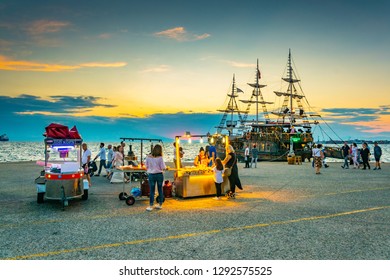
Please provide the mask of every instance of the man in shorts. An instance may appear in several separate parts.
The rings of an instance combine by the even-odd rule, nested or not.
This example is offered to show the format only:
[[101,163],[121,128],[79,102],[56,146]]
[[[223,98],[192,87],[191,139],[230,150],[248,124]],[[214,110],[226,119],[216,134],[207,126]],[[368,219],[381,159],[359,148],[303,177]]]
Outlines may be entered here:
[[378,146],[378,144],[375,140],[374,145],[374,155],[376,163],[375,164],[375,168],[372,170],[380,170],[381,168],[380,163],[380,159],[382,154],[382,150],[380,146]]

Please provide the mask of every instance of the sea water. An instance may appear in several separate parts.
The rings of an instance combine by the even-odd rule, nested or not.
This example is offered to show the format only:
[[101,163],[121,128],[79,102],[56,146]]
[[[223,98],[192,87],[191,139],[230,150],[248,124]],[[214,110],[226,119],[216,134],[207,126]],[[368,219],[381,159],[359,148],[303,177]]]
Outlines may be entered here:
[[[8,142],[0,142],[0,162],[13,162],[36,161],[44,161],[44,142],[16,142],[10,141]],[[161,144],[163,148],[164,160],[172,163],[174,151],[173,140],[170,142],[155,143],[147,141],[143,141],[142,154],[143,160],[151,151],[152,145]],[[182,161],[187,162],[192,162],[198,153],[200,148],[201,147],[205,147],[208,143],[199,143],[198,141],[190,143],[183,141],[179,144],[182,146],[185,153]],[[126,141],[125,152],[126,156],[128,154],[130,145],[135,155],[140,161],[141,153],[141,143],[137,141],[132,142]],[[382,144],[381,146],[383,154],[381,158],[381,162],[390,162],[390,144]],[[88,146],[92,154],[92,160],[100,152],[100,142],[87,142]],[[120,145],[119,141],[104,141],[106,149],[109,143],[114,146]],[[328,162],[337,162],[343,160],[328,158]],[[373,153],[374,144],[370,145],[371,152]],[[373,156],[370,156],[371,161],[374,160]]]

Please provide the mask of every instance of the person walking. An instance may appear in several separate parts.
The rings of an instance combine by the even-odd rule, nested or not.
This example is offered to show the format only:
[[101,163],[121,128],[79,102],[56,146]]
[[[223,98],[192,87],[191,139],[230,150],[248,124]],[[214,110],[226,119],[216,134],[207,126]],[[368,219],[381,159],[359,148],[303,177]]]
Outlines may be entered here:
[[344,169],[348,169],[349,167],[349,162],[348,164],[350,152],[350,148],[347,143],[348,142],[344,142],[344,144],[342,148],[341,147],[342,153],[343,158],[344,156],[344,165],[340,166]]
[[216,190],[216,197],[213,198],[216,200],[221,200],[222,191],[223,175],[224,171],[224,167],[220,158],[216,158],[215,161],[215,163],[213,169],[214,179]]
[[112,162],[112,167],[113,171],[111,172],[112,174],[110,181],[110,183],[119,183],[128,182],[124,172],[121,172],[116,169],[120,169],[124,164],[123,163],[123,147],[120,145],[118,145],[115,153],[114,158]]
[[107,173],[107,179],[110,180],[113,174],[112,170],[114,166],[113,165],[114,160],[116,152],[117,152],[117,147],[115,146],[109,145],[108,148],[109,148],[108,153],[108,167],[109,171]]
[[358,148],[356,143],[353,143],[352,145],[352,149],[351,156],[352,156],[354,169],[359,168],[358,155]]
[[84,170],[84,179],[85,177],[88,181],[89,186],[91,187],[91,181],[89,173],[89,163],[91,159],[91,152],[88,148],[86,143],[83,143],[82,146],[83,153],[82,158],[82,166]]
[[153,208],[157,209],[162,209],[162,205],[164,200],[163,188],[163,184],[164,178],[163,171],[167,168],[163,159],[162,146],[157,143],[153,148],[152,153],[146,157],[145,165],[147,169],[148,177],[150,187],[149,206],[145,209],[148,211],[152,211],[154,204],[154,199],[156,184],[157,184],[158,193],[159,197],[158,205],[157,205]]
[[322,163],[324,156],[322,149],[322,144],[317,144],[317,145],[314,149],[313,147],[312,153],[314,164],[316,174],[321,174],[320,171],[320,170],[322,167]]
[[252,158],[250,167],[252,168],[253,162],[256,169],[257,167],[258,155],[259,151],[258,150],[256,144],[254,144],[252,150],[251,149]]
[[106,156],[106,151],[104,147],[105,144],[104,143],[100,143],[100,149],[99,153],[95,156],[94,161],[98,158],[100,157],[100,161],[98,173],[94,176],[100,176],[100,174],[103,166],[106,170],[106,174],[107,173]]
[[245,157],[245,167],[243,168],[251,168],[249,167],[250,157],[250,151],[249,146],[247,143],[246,148],[244,153]]
[[114,157],[114,152],[112,148],[112,146],[110,143],[107,148],[108,148],[107,153],[107,160],[106,164],[108,170],[109,169],[112,167],[112,161]]
[[378,142],[375,141],[374,144],[374,152],[375,164],[375,168],[372,170],[379,170],[381,169],[380,160],[382,154],[382,150],[380,146],[379,147]]
[[363,143],[362,146],[362,148],[360,152],[363,163],[363,170],[368,169],[366,168],[367,166],[369,170],[370,169],[369,158],[370,152],[368,148],[366,143]]
[[231,174],[228,176],[230,185],[229,197],[235,198],[235,190],[236,186],[241,190],[243,190],[243,188],[238,175],[237,158],[237,156],[234,149],[230,144],[227,149],[227,153],[225,158],[223,161],[223,165],[227,168],[231,168]]

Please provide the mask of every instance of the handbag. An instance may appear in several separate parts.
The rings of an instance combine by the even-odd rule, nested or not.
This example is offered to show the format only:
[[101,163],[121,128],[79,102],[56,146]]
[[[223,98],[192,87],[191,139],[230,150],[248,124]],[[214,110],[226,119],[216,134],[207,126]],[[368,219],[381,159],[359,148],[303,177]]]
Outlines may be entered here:
[[235,165],[237,160],[237,155],[235,159],[235,160],[231,167],[225,168],[224,174],[227,176],[230,176],[232,171],[233,166]]

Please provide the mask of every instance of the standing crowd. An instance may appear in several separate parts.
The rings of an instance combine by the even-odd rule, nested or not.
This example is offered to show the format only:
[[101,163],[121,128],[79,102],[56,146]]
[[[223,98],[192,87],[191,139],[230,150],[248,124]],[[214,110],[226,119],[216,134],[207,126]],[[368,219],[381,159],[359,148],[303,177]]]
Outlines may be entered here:
[[[371,152],[367,142],[362,143],[362,147],[358,149],[358,145],[354,142],[350,147],[347,142],[344,142],[341,151],[344,162],[341,168],[345,169],[349,169],[349,166],[353,166],[353,169],[371,170],[370,161]],[[325,156],[324,151],[321,144],[315,145],[312,150],[313,162],[313,168],[314,166],[317,174],[321,174],[320,169],[322,166]],[[380,161],[382,154],[382,149],[375,140],[374,144],[373,153],[375,161],[375,168],[372,170],[381,170],[381,166]]]
[[194,166],[199,167],[203,166],[206,167],[211,167],[213,171],[216,190],[216,196],[213,198],[216,200],[221,200],[222,192],[223,175],[227,176],[230,184],[230,189],[226,195],[229,198],[236,198],[236,187],[241,190],[243,189],[238,173],[238,159],[234,149],[231,145],[228,146],[226,155],[224,159],[218,158],[216,149],[214,145],[209,145],[205,147],[206,148],[201,147],[198,154],[194,160]]
[[[361,165],[363,166],[362,170],[371,169],[369,162],[371,153],[370,148],[366,142],[362,143],[362,147],[359,149],[356,143],[352,143],[350,147],[346,141],[343,146],[341,149],[344,159],[344,163],[341,167],[344,169],[349,169],[349,165],[352,165],[354,169],[360,169]],[[374,145],[374,149],[375,168],[372,170],[381,170],[380,160],[382,153],[382,149],[375,140]]]

